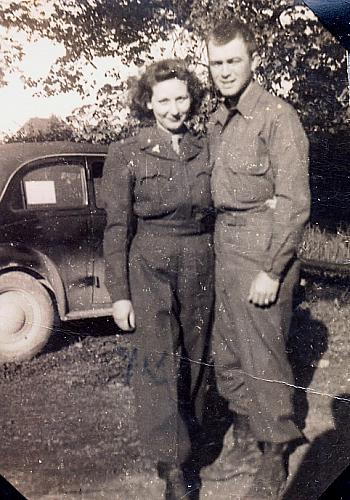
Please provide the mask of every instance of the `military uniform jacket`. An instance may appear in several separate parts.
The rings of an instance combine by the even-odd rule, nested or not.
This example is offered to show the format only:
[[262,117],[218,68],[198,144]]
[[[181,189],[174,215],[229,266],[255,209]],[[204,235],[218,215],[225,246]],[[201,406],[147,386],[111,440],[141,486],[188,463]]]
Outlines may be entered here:
[[272,200],[272,210],[266,215],[270,219],[266,224],[266,230],[271,232],[269,247],[264,257],[263,270],[275,278],[280,276],[295,253],[301,237],[303,227],[309,216],[310,198],[308,172],[308,141],[296,112],[288,103],[272,95],[255,82],[251,82],[239,100],[232,116],[222,103],[210,119],[209,126],[211,153],[215,162],[212,175],[212,192],[215,208],[226,213],[235,212],[250,214],[263,209],[268,200]]
[[[128,253],[133,228],[138,219],[149,220],[167,219],[184,223],[204,220],[212,210],[210,187],[211,166],[209,161],[208,146],[204,138],[194,137],[190,132],[185,133],[180,144],[180,154],[175,153],[171,145],[171,135],[155,127],[144,128],[137,136],[110,145],[104,168],[102,187],[102,196],[107,215],[107,222],[104,241],[104,252],[106,263],[106,282],[112,301],[131,298],[128,280]],[[144,252],[152,252],[152,248],[147,248]]]

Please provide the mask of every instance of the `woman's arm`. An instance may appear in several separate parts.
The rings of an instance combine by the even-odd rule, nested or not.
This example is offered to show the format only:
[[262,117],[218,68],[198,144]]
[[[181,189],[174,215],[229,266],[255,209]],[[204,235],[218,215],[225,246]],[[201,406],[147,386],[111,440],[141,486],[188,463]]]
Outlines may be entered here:
[[105,283],[113,303],[113,317],[118,326],[124,330],[130,330],[134,328],[135,322],[133,309],[130,300],[130,292],[128,276],[128,254],[130,242],[133,213],[132,207],[133,197],[133,175],[129,168],[128,163],[122,152],[120,143],[113,143],[109,148],[107,157],[105,162],[102,183],[102,194],[107,217],[107,222],[104,237],[104,254],[106,266]]

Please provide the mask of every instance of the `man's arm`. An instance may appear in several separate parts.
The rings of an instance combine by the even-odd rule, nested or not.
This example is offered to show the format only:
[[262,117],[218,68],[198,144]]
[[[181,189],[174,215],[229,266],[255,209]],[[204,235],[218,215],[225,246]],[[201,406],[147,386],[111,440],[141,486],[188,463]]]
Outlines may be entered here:
[[269,147],[270,159],[275,175],[275,190],[276,206],[273,212],[273,224],[271,245],[265,263],[264,269],[271,277],[280,278],[286,266],[297,250],[305,224],[309,218],[310,206],[310,197],[308,167],[309,163],[309,147],[308,140],[296,113],[289,105],[284,113],[277,116],[271,136]]
[[248,299],[257,305],[268,305],[276,300],[281,276],[290,260],[296,253],[302,234],[303,228],[309,216],[310,206],[310,198],[308,168],[308,141],[296,112],[289,106],[284,106],[274,121],[268,145],[271,164],[274,172],[275,186],[275,206],[273,210],[273,222],[271,244],[266,256],[264,267],[252,283]]

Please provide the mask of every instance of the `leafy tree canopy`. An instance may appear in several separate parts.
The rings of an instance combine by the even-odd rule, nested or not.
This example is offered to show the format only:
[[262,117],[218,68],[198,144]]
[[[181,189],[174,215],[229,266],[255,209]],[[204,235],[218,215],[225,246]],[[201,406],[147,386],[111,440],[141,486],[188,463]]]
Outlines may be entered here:
[[[345,51],[311,14],[307,7],[295,6],[295,0],[193,0],[28,0],[17,1],[3,0],[0,7],[0,24],[3,28],[3,50],[0,56],[0,84],[6,84],[6,70],[11,70],[23,56],[23,46],[10,35],[15,30],[24,30],[30,40],[44,36],[65,46],[65,54],[57,60],[41,84],[46,93],[66,92],[72,89],[84,92],[86,87],[83,76],[83,67],[89,64],[93,65],[95,57],[120,56],[124,63],[135,62],[142,65],[152,44],[161,41],[166,43],[172,31],[183,37],[187,60],[196,66],[206,64],[202,49],[205,32],[219,19],[234,16],[248,23],[255,32],[262,59],[262,64],[258,77],[268,89],[283,96],[296,106],[306,127],[311,131],[320,129],[337,130],[347,124],[348,98],[346,73]],[[118,67],[115,71],[115,85],[106,85],[99,90],[96,105],[78,110],[71,118],[71,123],[77,126],[79,138],[100,140],[113,138],[121,132],[125,118],[125,96],[126,84],[118,79]],[[26,84],[34,86],[39,83],[28,79]]]

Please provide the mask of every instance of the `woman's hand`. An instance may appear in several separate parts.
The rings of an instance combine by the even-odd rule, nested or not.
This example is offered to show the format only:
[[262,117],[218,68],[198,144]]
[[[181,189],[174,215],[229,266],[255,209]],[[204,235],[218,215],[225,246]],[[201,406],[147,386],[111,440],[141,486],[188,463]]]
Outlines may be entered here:
[[113,316],[114,320],[118,327],[124,331],[130,331],[134,330],[135,326],[135,315],[132,303],[130,300],[119,300],[113,303]]

